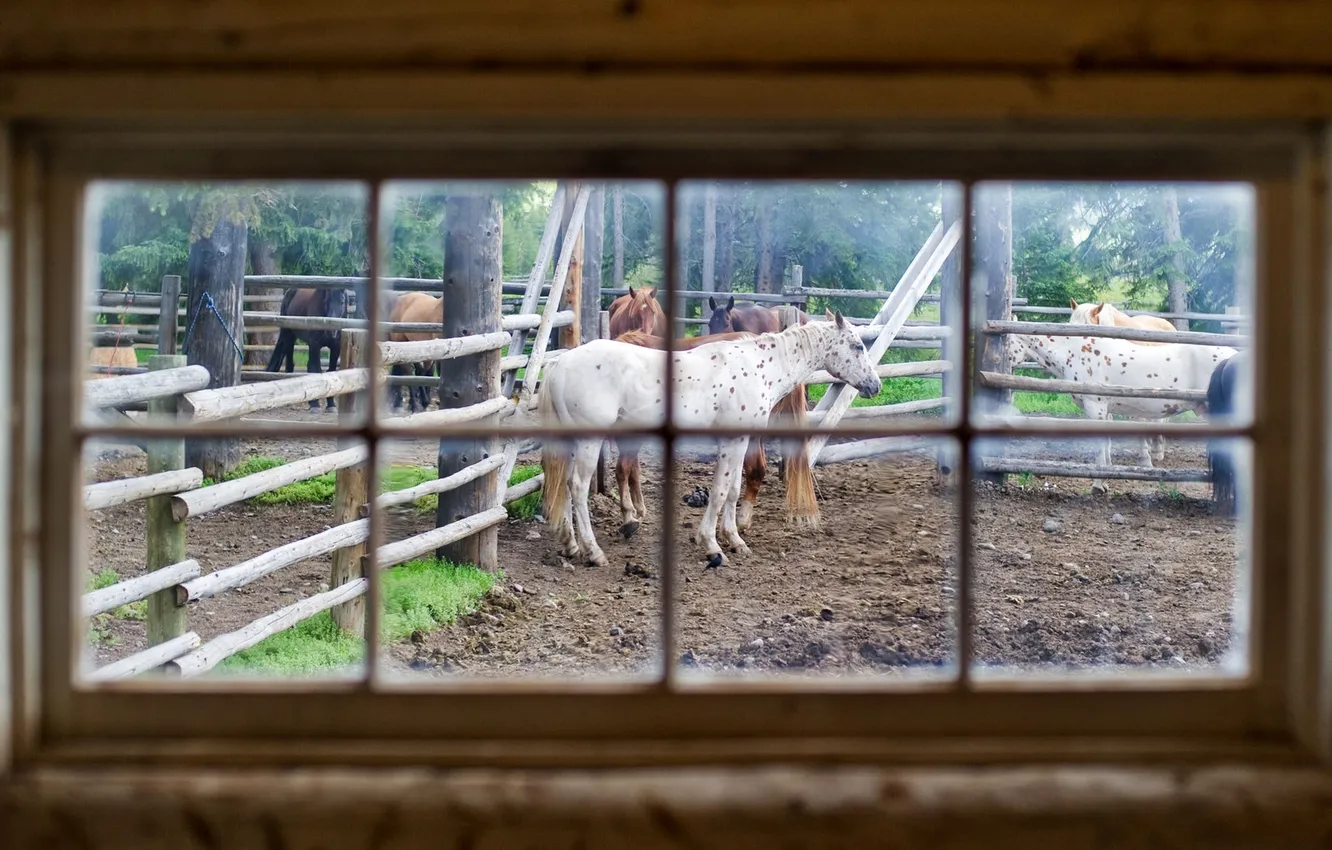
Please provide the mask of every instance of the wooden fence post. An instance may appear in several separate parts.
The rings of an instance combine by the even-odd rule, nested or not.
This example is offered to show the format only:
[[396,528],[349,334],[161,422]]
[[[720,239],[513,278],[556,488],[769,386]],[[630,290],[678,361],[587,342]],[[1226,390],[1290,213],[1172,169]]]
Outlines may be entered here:
[[[334,527],[357,521],[360,516],[360,507],[370,502],[368,484],[369,472],[368,461],[335,471]],[[329,585],[330,591],[344,584],[361,578],[363,558],[367,548],[365,542],[333,551]],[[340,368],[347,369],[363,368],[369,366],[368,347],[371,343],[368,331],[348,329],[341,331]],[[330,608],[333,621],[342,630],[353,635],[365,635],[365,594]],[[339,418],[343,424],[348,424],[360,414],[361,400],[356,392],[341,396],[339,407]],[[338,451],[360,447],[360,442],[355,438],[339,438]]]
[[[1011,319],[1014,281],[1012,274],[1012,184],[992,185],[977,193],[976,238],[977,253],[975,267],[983,271],[986,289],[983,307],[987,321],[1007,321]],[[976,333],[974,367],[980,371],[1011,373],[1013,364],[1008,363],[1004,336]],[[1012,391],[980,386],[976,381],[976,399],[978,403],[1006,404],[1011,402]],[[1002,473],[980,471],[979,463],[974,478],[1001,484],[1006,476]],[[968,486],[967,482],[958,482],[963,486]]]
[[[151,572],[186,560],[186,528],[184,522],[177,522],[173,515],[171,494],[149,497],[146,503],[147,567]],[[174,587],[157,592],[148,598],[146,628],[149,646],[182,636],[187,631],[188,619],[186,607],[177,605]],[[182,438],[146,440],[147,474],[185,469],[185,443]],[[150,421],[162,425],[176,416],[178,396],[171,395],[150,400],[147,405]],[[184,355],[160,354],[149,357],[148,370],[153,371],[187,366]]]
[[[446,202],[445,261],[443,279],[444,316],[442,334],[446,339],[501,331],[502,255],[502,205],[497,195],[462,193],[450,194]],[[450,360],[440,384],[440,409],[457,408],[491,400],[501,395],[499,349]],[[435,527],[439,528],[495,507],[496,472],[439,496]],[[492,527],[438,549],[437,557],[457,563],[470,563],[491,573],[498,568],[498,532]],[[445,478],[495,453],[498,444],[494,438],[474,440],[441,439],[437,463],[439,478]],[[534,377],[534,366],[528,365],[527,377]],[[550,295],[559,303],[557,292]]]
[[181,288],[181,278],[177,275],[167,275],[162,278],[159,322],[158,355],[177,355],[177,339],[179,299]]

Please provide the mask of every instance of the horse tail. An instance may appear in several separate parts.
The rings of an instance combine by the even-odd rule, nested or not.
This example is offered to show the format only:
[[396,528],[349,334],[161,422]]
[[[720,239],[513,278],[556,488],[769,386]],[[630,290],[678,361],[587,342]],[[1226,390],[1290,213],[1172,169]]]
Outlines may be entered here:
[[[807,439],[802,438],[794,441],[794,445],[783,447],[786,491],[786,504],[787,522],[795,525],[816,528],[820,526],[820,515],[813,472],[810,464]],[[804,427],[807,417],[805,385],[798,385],[774,406],[773,413],[785,418],[789,418],[795,427]]]
[[[1212,483],[1214,504],[1217,511],[1226,515],[1233,515],[1235,494],[1234,469],[1229,449],[1222,440],[1210,439],[1207,444],[1207,458],[1209,479]],[[1234,381],[1229,373],[1238,366],[1229,358],[1214,368],[1208,384],[1206,396],[1209,418],[1231,413]]]
[[[567,475],[571,457],[568,447],[559,441],[547,438],[542,441],[542,466],[544,478],[542,490],[543,515],[547,524],[558,529],[563,526],[568,495]],[[557,418],[554,396],[556,391],[548,375],[539,397],[539,413],[541,424],[545,427],[551,426]]]
[[290,329],[284,328],[279,330],[278,337],[264,371],[271,372],[280,372],[284,360],[293,350],[295,346],[295,333]]

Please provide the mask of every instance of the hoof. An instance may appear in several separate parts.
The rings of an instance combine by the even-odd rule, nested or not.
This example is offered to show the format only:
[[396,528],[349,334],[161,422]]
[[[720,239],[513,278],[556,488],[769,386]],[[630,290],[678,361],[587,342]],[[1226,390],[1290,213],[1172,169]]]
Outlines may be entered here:
[[599,552],[594,555],[589,555],[586,561],[587,566],[590,568],[603,568],[607,566],[608,562],[604,553]]
[[732,551],[741,555],[747,555],[751,554],[751,550],[744,541],[738,539],[732,542],[731,547]]
[[1107,484],[1103,483],[1094,483],[1091,488],[1094,495],[1105,495],[1109,493],[1109,488]]
[[704,570],[715,569],[720,567],[725,564],[725,559],[722,553],[718,552],[710,555]]
[[639,527],[639,522],[635,521],[630,521],[621,526],[620,533],[626,540],[632,537],[637,531]]

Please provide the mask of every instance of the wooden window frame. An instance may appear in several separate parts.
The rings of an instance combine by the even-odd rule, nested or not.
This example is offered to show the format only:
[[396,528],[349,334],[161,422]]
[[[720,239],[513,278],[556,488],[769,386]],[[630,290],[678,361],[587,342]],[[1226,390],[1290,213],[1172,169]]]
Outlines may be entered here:
[[[1189,127],[997,129],[992,125],[933,127],[815,125],[651,128],[638,121],[589,133],[547,121],[533,126],[392,132],[366,125],[269,132],[224,126],[188,130],[32,125],[18,133],[12,153],[15,313],[26,326],[11,328],[16,407],[9,486],[15,531],[10,552],[16,578],[10,623],[16,754],[36,762],[222,763],[264,761],[527,765],[779,760],[798,758],[888,761],[1241,759],[1299,761],[1327,753],[1328,611],[1321,527],[1323,468],[1307,458],[1324,456],[1326,325],[1323,315],[1326,244],[1322,175],[1328,148],[1316,131],[1284,127],[1221,134]],[[1255,396],[1254,589],[1253,670],[1245,680],[1127,678],[1116,682],[1070,678],[975,683],[956,693],[951,683],[813,682],[553,686],[543,682],[466,682],[443,689],[339,682],[193,683],[185,690],[161,691],[134,681],[85,692],[73,689],[75,587],[70,563],[77,460],[66,441],[77,391],[76,364],[66,339],[76,297],[77,198],[87,178],[482,178],[532,174],[593,178],[752,178],[1246,180],[1258,185],[1254,345],[1259,354]],[[44,482],[39,501],[26,496],[30,479]],[[1294,315],[1280,305],[1310,305]]]

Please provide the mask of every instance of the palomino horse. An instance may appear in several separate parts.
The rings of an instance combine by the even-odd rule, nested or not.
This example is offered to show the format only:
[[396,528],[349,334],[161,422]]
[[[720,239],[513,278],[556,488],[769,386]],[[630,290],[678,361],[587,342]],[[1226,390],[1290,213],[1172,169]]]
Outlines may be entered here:
[[[1029,357],[1057,379],[1095,384],[1112,384],[1143,388],[1167,388],[1205,391],[1216,364],[1235,354],[1235,349],[1221,346],[1174,344],[1145,347],[1126,340],[1090,336],[1080,337],[1044,336],[1009,334],[1007,340],[1009,362],[1022,362]],[[1186,410],[1203,412],[1205,404],[1165,399],[1152,399],[1074,394],[1073,399],[1091,419],[1105,421],[1114,413],[1139,420],[1160,421]],[[1110,441],[1108,437],[1100,447],[1099,465],[1105,467],[1111,464]],[[1109,492],[1104,479],[1093,479],[1093,492]],[[1143,466],[1152,466],[1152,460],[1145,440],[1142,446]]]
[[[743,304],[737,307],[734,296],[730,296],[725,306],[718,306],[714,298],[709,297],[709,306],[712,311],[708,323],[708,331],[709,335],[733,332],[766,333],[782,330],[780,312],[775,308],[765,307],[755,304]],[[797,310],[798,320],[802,325],[810,321],[810,317],[802,311]]]
[[[337,371],[340,354],[340,331],[316,330],[298,330],[282,328],[266,368],[267,372],[279,372],[285,361],[287,373],[294,372],[294,350],[299,339],[308,343],[308,358],[307,371],[313,375],[321,372],[320,364],[322,348],[329,348],[329,372]],[[347,291],[343,289],[316,289],[301,288],[288,290],[281,303],[279,316],[345,318],[347,313]],[[326,401],[326,410],[336,410],[336,399],[330,396]],[[311,411],[319,410],[318,400],[310,400],[309,405]]]
[[[1168,321],[1154,316],[1129,316],[1108,303],[1088,304],[1078,304],[1075,300],[1069,299],[1072,310],[1069,322],[1073,324],[1089,324],[1135,328],[1149,330],[1176,331],[1176,327]],[[1147,439],[1153,460],[1157,463],[1163,462],[1165,457],[1165,440],[1163,436],[1157,435]],[[1151,346],[1162,345],[1166,343],[1134,341],[1136,345]]]
[[[1247,352],[1242,352],[1221,362],[1212,372],[1207,388],[1207,404],[1209,417],[1213,419],[1234,415],[1242,384],[1248,377],[1249,363]],[[1207,448],[1209,474],[1212,482],[1214,508],[1217,513],[1227,516],[1233,516],[1236,508],[1236,492],[1237,464],[1231,447],[1227,445],[1228,439],[1224,438],[1219,440],[1209,440]]]
[[[765,425],[778,401],[822,368],[869,398],[879,393],[882,384],[855,329],[838,312],[830,322],[813,322],[775,334],[712,343],[672,354],[676,425],[688,428],[720,427],[753,428]],[[604,430],[614,426],[655,427],[664,423],[665,395],[661,388],[668,352],[609,340],[596,340],[570,350],[551,366],[539,397],[542,425]],[[608,560],[596,541],[589,514],[588,494],[601,442],[600,438],[574,439],[572,449],[562,441],[546,440],[543,447],[543,514],[558,532],[563,553],[570,558],[584,552],[590,564],[605,566]],[[707,506],[694,540],[703,545],[711,567],[727,561],[717,541],[717,523],[720,511],[723,536],[734,552],[749,552],[737,529],[735,512],[740,490],[740,474],[749,436],[722,438]],[[740,380],[744,373],[762,376],[762,380]]]
[[[387,336],[390,341],[398,342],[427,340],[438,338],[442,332],[443,315],[443,299],[423,292],[406,292],[392,304],[388,315],[390,322],[432,323],[440,326],[440,330],[434,333],[390,331]],[[417,377],[431,376],[436,368],[433,360],[414,364],[414,369],[409,371],[409,364],[403,363],[392,364],[391,375],[406,376],[414,372]],[[425,387],[408,387],[409,411],[415,413],[419,402],[421,411],[429,408],[429,393]],[[401,408],[402,401],[401,386],[394,388],[391,397],[392,409],[397,410]]]
[[[621,532],[627,537],[632,535],[646,514],[641,492],[640,465],[637,446],[627,445],[627,441],[621,440],[619,444],[620,453],[617,462],[617,482],[621,495],[622,514],[624,519]],[[798,451],[792,454],[788,474],[787,503],[788,521],[816,524],[818,519],[818,504],[814,495],[806,442],[801,439]],[[766,469],[766,458],[760,437],[751,438],[743,463],[744,492],[737,512],[737,525],[741,532],[749,528]],[[772,418],[789,417],[797,427],[803,427],[807,415],[804,385],[800,385],[779,400],[773,409]],[[718,342],[752,338],[757,335],[746,333],[726,333],[713,336],[690,337],[673,341],[676,350],[692,350],[701,346]],[[620,335],[616,340],[663,351],[666,347],[666,339],[637,330]],[[806,482],[803,487],[792,485],[791,481]],[[802,503],[800,493],[807,493]],[[628,496],[632,492],[632,505]]]
[[616,339],[625,333],[636,330],[641,330],[657,337],[665,337],[668,332],[665,313],[656,299],[656,288],[640,287],[637,291],[630,287],[629,293],[614,300],[608,310],[610,339]]

